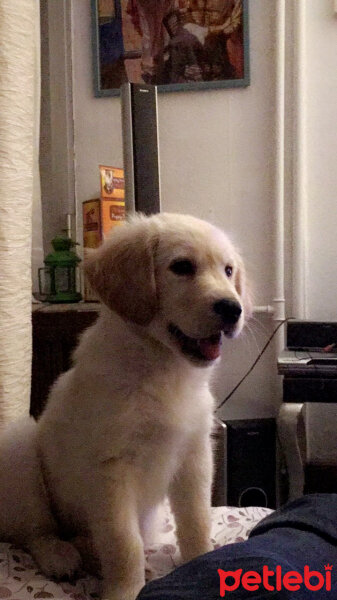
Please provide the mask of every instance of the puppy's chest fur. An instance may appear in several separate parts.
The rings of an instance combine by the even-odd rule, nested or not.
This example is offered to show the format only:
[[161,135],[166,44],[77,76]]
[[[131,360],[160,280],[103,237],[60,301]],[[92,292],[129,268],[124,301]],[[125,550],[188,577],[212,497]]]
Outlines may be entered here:
[[136,393],[137,399],[135,411],[129,409],[127,418],[122,416],[124,426],[115,428],[112,424],[110,431],[111,438],[109,446],[102,447],[105,459],[101,456],[101,463],[104,467],[106,475],[128,471],[129,475],[133,477],[133,484],[138,490],[139,501],[150,505],[154,500],[161,501],[167,492],[170,484],[184,464],[185,458],[192,449],[198,438],[209,431],[211,416],[210,406],[205,406],[196,392],[191,391],[186,385],[178,386],[176,381],[175,388],[161,396],[162,390],[145,384]]
[[[80,398],[78,409],[82,414],[85,423],[93,424],[96,449],[102,461],[112,458],[130,457],[139,464],[154,460],[155,455],[162,452],[172,455],[182,450],[189,442],[195,433],[209,429],[213,403],[208,384],[210,373],[191,366],[184,360],[174,358],[171,352],[164,349],[156,352],[152,346],[135,337],[130,338],[126,326],[122,324],[123,332],[117,341],[114,333],[105,345],[98,348],[97,340],[103,340],[109,328],[103,318],[83,339],[77,354],[79,361],[75,369],[73,385]],[[97,377],[97,360],[89,360],[93,345],[100,356],[101,377]],[[98,396],[98,402],[87,404],[83,399],[93,384],[92,397]]]
[[209,402],[205,402],[205,396],[204,389],[202,394],[190,383],[174,378],[167,378],[161,385],[156,385],[156,381],[143,381],[139,386],[125,401],[125,406],[119,406],[118,412],[114,411],[105,423],[104,427],[106,434],[102,440],[103,461],[112,458],[123,458],[136,464],[145,470],[151,465],[162,460],[173,461],[183,454],[196,435],[209,428],[211,409],[211,397],[209,393]]

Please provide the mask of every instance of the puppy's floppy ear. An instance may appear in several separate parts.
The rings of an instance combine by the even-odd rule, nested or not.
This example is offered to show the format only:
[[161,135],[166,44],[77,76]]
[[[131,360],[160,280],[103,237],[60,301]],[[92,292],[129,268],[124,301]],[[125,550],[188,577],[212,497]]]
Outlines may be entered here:
[[84,269],[89,282],[92,288],[100,297],[103,302],[122,317],[141,325],[147,325],[152,319],[157,309],[157,300],[153,257],[155,242],[155,237],[145,218],[137,222],[124,224],[113,230],[111,237],[102,244],[98,249],[91,252],[85,259]]
[[245,312],[245,317],[247,321],[250,317],[251,318],[253,310],[253,296],[251,287],[249,282],[247,278],[245,266],[243,261],[240,255],[238,255],[237,260],[237,267],[235,275],[235,287],[242,301]]

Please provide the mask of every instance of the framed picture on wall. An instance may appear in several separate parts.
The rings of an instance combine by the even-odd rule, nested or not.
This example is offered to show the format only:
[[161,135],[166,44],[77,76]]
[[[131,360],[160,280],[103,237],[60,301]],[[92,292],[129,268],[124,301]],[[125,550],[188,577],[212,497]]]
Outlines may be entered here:
[[91,0],[92,10],[94,86],[95,96],[114,96],[120,94],[120,87],[124,82],[143,83],[157,85],[159,91],[200,90],[214,88],[229,88],[249,85],[248,4],[248,0]]

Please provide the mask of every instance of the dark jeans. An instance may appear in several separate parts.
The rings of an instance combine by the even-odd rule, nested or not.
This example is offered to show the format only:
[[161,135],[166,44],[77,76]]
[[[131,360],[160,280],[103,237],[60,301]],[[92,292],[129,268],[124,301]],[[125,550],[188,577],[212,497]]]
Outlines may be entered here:
[[[202,556],[178,568],[167,576],[149,583],[143,589],[136,600],[218,600],[222,597],[235,600],[266,598],[304,600],[324,599],[337,600],[337,494],[312,494],[301,498],[282,507],[264,519],[255,527],[247,541],[228,545]],[[325,569],[325,565],[333,565],[332,571]],[[329,579],[331,583],[331,591],[329,591]],[[227,571],[234,572],[232,576]],[[254,572],[246,575],[247,571]],[[314,576],[313,571],[319,572]]]

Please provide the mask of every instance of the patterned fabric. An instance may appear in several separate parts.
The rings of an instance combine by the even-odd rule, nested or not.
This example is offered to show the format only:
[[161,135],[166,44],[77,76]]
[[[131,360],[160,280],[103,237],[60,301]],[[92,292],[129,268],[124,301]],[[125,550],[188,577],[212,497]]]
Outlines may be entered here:
[[[2,543],[0,547],[0,599],[21,600],[45,599],[52,598],[57,599],[90,600],[99,598],[99,581],[92,577],[86,576],[79,579],[75,582],[63,582],[57,583],[45,579],[29,554],[11,545]],[[215,548],[231,543],[244,541],[258,522],[273,511],[266,508],[255,507],[243,508],[217,507],[212,509],[212,542]],[[181,563],[180,555],[176,540],[174,521],[168,505],[166,504],[163,524],[158,534],[157,541],[146,548],[147,563],[151,573],[151,578],[160,577],[168,573]]]

